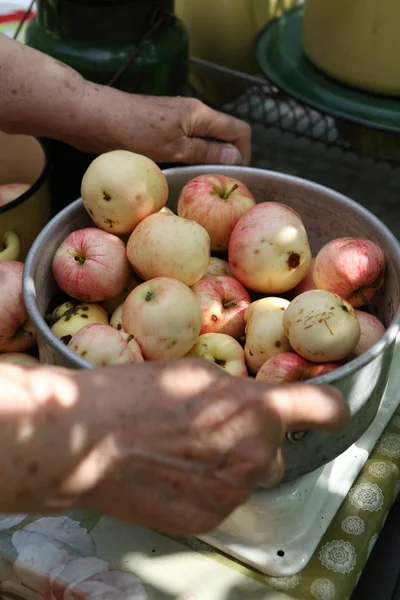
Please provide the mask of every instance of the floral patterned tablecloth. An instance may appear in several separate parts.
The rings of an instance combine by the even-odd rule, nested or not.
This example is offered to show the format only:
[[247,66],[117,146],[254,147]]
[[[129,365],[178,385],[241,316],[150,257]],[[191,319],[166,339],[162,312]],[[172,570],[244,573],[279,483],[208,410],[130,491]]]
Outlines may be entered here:
[[119,522],[92,511],[74,511],[66,515],[36,517],[25,515],[0,515],[0,597],[9,600],[20,598],[28,600],[73,600],[91,598],[98,600],[266,600],[283,598],[327,600],[349,600],[400,488],[400,406],[377,444],[306,568],[298,575],[277,578],[267,577],[242,565],[195,539],[177,540],[140,527]]

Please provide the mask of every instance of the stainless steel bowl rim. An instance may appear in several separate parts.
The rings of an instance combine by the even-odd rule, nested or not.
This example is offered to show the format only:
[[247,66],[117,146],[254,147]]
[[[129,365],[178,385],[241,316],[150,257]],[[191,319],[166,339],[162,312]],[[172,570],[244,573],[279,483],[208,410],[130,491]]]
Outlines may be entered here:
[[[77,355],[55,336],[38,309],[35,299],[35,292],[33,279],[29,274],[32,270],[34,257],[53,228],[54,224],[64,219],[66,214],[70,211],[74,211],[77,206],[82,205],[81,197],[70,204],[53,218],[44,228],[33,243],[25,262],[23,281],[23,292],[28,312],[31,318],[36,324],[39,334],[59,352],[64,353],[69,360],[77,363],[83,368],[94,368],[94,365]],[[301,178],[272,171],[247,167],[229,167],[229,171],[235,171],[239,180],[241,172],[257,174],[267,173],[277,181],[287,181],[317,190],[323,191],[335,196],[350,207],[357,206],[357,210],[362,213],[373,223],[375,228],[391,241],[400,261],[400,245],[397,239],[385,225],[372,213],[361,205],[341,194],[325,186]],[[329,373],[312,379],[312,384],[333,384],[344,376],[348,375],[357,371],[379,356],[385,348],[395,340],[400,330],[400,308],[385,333],[377,343],[357,358]],[[190,167],[175,167],[162,171],[165,175],[177,173],[181,173],[183,169],[188,169],[193,177],[209,173],[211,169],[213,173],[224,174],[225,166],[192,166]]]

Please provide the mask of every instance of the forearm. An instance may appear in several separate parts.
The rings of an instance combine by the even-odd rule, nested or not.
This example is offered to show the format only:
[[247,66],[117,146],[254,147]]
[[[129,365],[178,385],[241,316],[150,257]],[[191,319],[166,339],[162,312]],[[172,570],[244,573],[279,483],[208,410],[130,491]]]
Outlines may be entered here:
[[125,130],[127,122],[132,127],[132,116],[136,113],[135,106],[140,101],[140,97],[87,81],[75,70],[49,56],[8,38],[0,33],[0,130],[10,133],[16,133],[59,140],[70,144],[83,151],[99,153],[123,147],[130,150],[137,142],[128,135],[125,142],[121,141],[121,128]]
[[86,152],[101,153],[118,149],[123,149],[145,155],[157,162],[172,162],[216,164],[245,164],[250,160],[251,129],[242,121],[215,111],[192,98],[148,97],[121,91],[85,80],[79,73],[50,57],[0,34],[0,130],[59,140]]
[[86,96],[92,92],[93,84],[89,84],[78,72],[48,56],[0,34],[0,129],[9,133],[18,133],[68,141],[85,133],[85,129],[90,126],[90,113],[87,109]]
[[[78,504],[80,499],[102,475],[102,470],[107,468],[109,429],[112,425],[108,413],[108,403],[98,389],[93,394],[89,384],[81,385],[82,372],[50,368],[29,369],[9,365],[0,367],[0,454],[1,458],[0,479],[0,512],[40,512]],[[82,379],[88,380],[89,370]]]

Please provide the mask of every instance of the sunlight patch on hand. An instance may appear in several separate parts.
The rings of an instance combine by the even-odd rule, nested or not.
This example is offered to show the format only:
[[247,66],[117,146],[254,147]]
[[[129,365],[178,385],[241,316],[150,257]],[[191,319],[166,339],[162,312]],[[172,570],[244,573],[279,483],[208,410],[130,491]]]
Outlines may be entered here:
[[197,369],[193,367],[193,363],[189,363],[187,367],[184,363],[182,366],[167,369],[159,375],[159,384],[163,391],[176,398],[188,397],[188,389],[193,394],[199,394],[207,390],[215,381],[215,374],[206,371],[201,368]]

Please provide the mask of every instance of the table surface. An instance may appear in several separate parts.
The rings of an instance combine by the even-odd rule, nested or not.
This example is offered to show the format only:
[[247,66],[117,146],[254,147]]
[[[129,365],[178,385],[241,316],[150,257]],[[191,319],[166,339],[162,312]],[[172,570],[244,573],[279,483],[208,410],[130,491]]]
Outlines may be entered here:
[[[267,578],[214,551],[208,546],[196,540],[175,540],[140,527],[124,524],[94,512],[74,511],[65,515],[46,517],[19,515],[0,515],[0,592],[3,597],[19,596],[28,600],[39,600],[44,597],[61,597],[69,584],[65,599],[77,592],[88,598],[99,594],[114,600],[260,600],[287,598],[315,598],[319,600],[347,600],[355,586],[400,487],[400,408],[392,420],[339,511],[306,569],[298,575],[287,578]],[[253,165],[307,178],[329,186],[353,198],[368,208],[384,221],[396,235],[400,237],[400,170],[346,153],[271,130],[267,132],[262,128],[255,128]],[[25,0],[12,2],[0,0],[0,15],[6,4],[18,8],[26,6]]]

